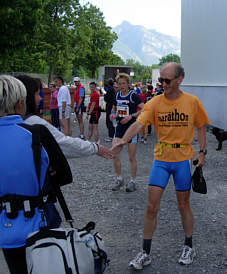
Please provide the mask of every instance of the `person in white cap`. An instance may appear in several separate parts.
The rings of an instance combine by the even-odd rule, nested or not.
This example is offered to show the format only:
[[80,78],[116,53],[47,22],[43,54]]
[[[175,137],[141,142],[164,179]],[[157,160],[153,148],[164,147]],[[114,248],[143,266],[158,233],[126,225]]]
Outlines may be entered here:
[[80,78],[78,77],[74,77],[74,79],[73,79],[76,86],[76,89],[74,95],[74,107],[76,116],[79,124],[80,132],[80,137],[81,139],[85,139],[84,132],[83,113],[84,108],[85,90],[83,86],[82,86],[80,82]]

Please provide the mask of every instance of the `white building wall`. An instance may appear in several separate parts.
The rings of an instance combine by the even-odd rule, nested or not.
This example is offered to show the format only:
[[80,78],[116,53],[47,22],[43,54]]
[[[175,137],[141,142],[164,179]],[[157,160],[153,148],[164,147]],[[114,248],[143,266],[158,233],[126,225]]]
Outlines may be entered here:
[[155,89],[157,83],[159,82],[158,79],[160,76],[160,69],[158,68],[154,68],[156,69],[152,69],[152,84]]
[[198,96],[202,101],[208,114],[212,125],[227,129],[227,107],[225,106],[227,103],[227,30],[226,32],[227,24],[227,0],[181,0],[182,7],[181,46],[181,57],[182,63],[185,69],[185,78],[183,82],[182,89],[186,90]]

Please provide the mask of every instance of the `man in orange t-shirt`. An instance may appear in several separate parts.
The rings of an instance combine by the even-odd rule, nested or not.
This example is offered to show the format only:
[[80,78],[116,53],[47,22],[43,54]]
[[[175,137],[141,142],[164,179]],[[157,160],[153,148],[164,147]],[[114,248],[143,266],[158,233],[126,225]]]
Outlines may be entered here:
[[157,135],[158,141],[154,149],[154,162],[150,174],[148,192],[148,200],[144,220],[143,250],[137,254],[136,258],[128,264],[135,269],[141,269],[145,266],[151,263],[150,253],[152,237],[156,227],[158,210],[159,210],[161,198],[171,174],[173,177],[175,186],[178,205],[182,220],[182,223],[185,235],[185,240],[182,254],[178,262],[184,265],[192,263],[196,252],[192,246],[193,220],[193,216],[190,207],[190,203],[189,199],[191,186],[191,176],[189,160],[193,157],[194,153],[191,143],[194,137],[194,126],[196,126],[198,133],[198,138],[200,150],[196,158],[198,162],[197,166],[203,166],[206,152],[206,137],[205,124],[210,124],[202,104],[196,96],[185,93],[179,89],[184,77],[184,70],[181,65],[174,63],[167,63],[161,67],[159,81],[163,86],[164,90],[164,94],[156,97],[146,103],[136,122],[132,124],[125,134],[112,149],[115,150],[118,146],[122,146],[135,136],[143,127],[153,124]]

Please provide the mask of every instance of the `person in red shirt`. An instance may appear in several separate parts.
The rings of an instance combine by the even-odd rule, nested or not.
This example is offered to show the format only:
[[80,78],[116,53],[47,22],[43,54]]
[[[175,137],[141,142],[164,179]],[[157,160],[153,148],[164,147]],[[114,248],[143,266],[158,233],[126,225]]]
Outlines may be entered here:
[[86,110],[87,116],[86,118],[88,119],[90,115],[89,123],[89,127],[87,139],[90,140],[92,137],[94,132],[94,138],[95,142],[98,142],[99,138],[98,125],[98,123],[101,113],[99,106],[99,100],[100,96],[96,89],[96,84],[95,82],[91,82],[89,85],[91,93],[90,96],[90,102]]
[[84,132],[83,114],[84,110],[85,91],[85,89],[82,85],[79,77],[74,77],[74,83],[76,87],[76,89],[74,93],[74,105],[75,113],[79,126],[80,131],[80,135],[79,137],[84,140],[85,139]]
[[146,103],[147,93],[147,88],[144,84],[141,89],[141,93],[140,91],[139,96],[141,100],[144,104]]

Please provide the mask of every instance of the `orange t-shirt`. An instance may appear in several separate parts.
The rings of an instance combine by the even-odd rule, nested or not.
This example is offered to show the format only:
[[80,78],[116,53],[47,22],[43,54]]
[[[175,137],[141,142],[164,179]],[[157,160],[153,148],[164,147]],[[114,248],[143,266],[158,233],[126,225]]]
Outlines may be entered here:
[[156,144],[154,151],[154,158],[157,160],[171,162],[176,162],[191,159],[194,153],[191,143],[194,137],[194,126],[199,128],[209,123],[208,117],[200,100],[196,96],[185,93],[181,91],[181,95],[175,100],[167,100],[164,94],[155,97],[144,105],[143,109],[137,120],[141,125],[146,126],[150,124],[154,125],[158,140],[158,142],[170,144],[180,144],[186,146],[182,148],[175,148],[164,146],[163,145],[160,151],[160,143]]

